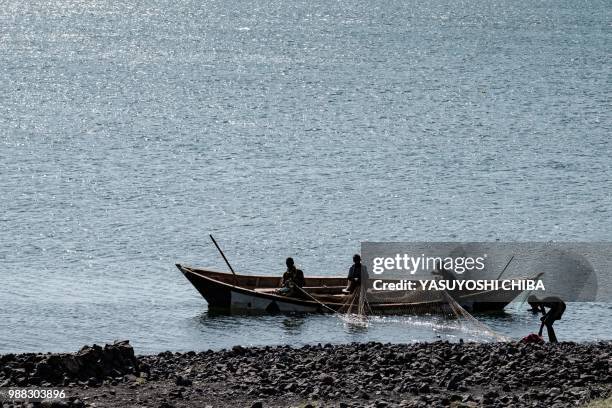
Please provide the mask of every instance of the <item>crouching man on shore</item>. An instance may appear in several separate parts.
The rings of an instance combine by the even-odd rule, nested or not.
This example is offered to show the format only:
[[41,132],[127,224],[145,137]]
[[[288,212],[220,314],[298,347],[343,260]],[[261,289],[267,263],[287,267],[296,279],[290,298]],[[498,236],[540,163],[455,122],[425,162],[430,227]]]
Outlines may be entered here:
[[[540,319],[542,323],[540,327],[538,335],[542,335],[544,326],[546,326],[549,340],[552,344],[558,342],[553,328],[553,324],[556,320],[560,320],[566,308],[566,305],[562,299],[556,296],[550,296],[540,300],[535,296],[533,295],[528,298],[528,303],[532,306],[532,310],[539,310],[543,315]],[[549,308],[548,312],[545,308]]]

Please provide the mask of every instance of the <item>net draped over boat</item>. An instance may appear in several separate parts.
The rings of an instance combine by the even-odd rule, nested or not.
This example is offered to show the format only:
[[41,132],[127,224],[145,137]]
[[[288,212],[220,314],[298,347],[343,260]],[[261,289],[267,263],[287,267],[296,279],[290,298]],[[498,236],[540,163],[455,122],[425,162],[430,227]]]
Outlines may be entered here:
[[343,304],[336,312],[345,323],[354,325],[367,326],[371,316],[377,315],[377,306],[384,306],[385,315],[392,309],[397,315],[426,314],[434,315],[444,318],[462,331],[485,336],[497,341],[509,341],[509,338],[496,332],[471,314],[455,299],[467,294],[460,291],[437,291],[420,289],[408,290],[375,290],[366,283],[368,279],[365,275],[362,280],[362,284],[351,293],[347,295]]

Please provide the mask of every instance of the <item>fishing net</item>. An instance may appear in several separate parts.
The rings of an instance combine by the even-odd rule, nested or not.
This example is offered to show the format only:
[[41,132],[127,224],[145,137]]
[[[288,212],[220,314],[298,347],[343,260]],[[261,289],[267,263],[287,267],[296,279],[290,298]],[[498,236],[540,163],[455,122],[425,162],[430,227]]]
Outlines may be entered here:
[[525,291],[515,298],[511,304],[511,305],[515,311],[519,311],[523,309],[525,304],[530,295],[534,293],[531,291]]
[[477,319],[466,310],[451,296],[444,290],[443,294],[453,312],[456,317],[458,322],[464,331],[469,332],[473,332],[487,336],[497,341],[510,341],[511,339],[493,330],[485,324]]
[[[446,328],[456,329],[469,334],[498,341],[509,341],[509,338],[495,331],[468,312],[454,297],[460,298],[462,294],[444,291],[413,290],[409,291],[376,291],[366,288],[364,284],[347,296],[343,304],[336,312],[338,316],[345,324],[359,326],[368,326],[371,321],[370,317],[380,314],[417,315],[427,314],[436,316],[447,322]],[[404,320],[409,323],[414,320]]]
[[[373,290],[365,285],[359,285],[350,293],[339,295],[343,300],[339,305],[333,308],[320,301],[325,298],[321,296],[316,297],[307,292],[302,290],[308,298],[317,302],[328,311],[332,312],[346,324],[352,326],[367,327],[371,321],[371,317],[382,314],[409,315],[434,315],[441,318],[447,322],[446,328],[455,329],[478,336],[482,339],[489,338],[498,341],[510,341],[508,337],[498,333],[469,313],[457,300],[463,298],[467,295],[460,291],[404,290]],[[363,276],[362,281],[368,282],[368,278]],[[407,320],[408,324],[414,320]],[[330,301],[329,297],[325,300]]]
[[344,303],[337,312],[338,315],[343,322],[349,325],[360,326],[368,327],[369,323],[368,315],[369,317],[373,314],[367,299],[367,291],[364,285],[360,285],[358,288],[348,295]]

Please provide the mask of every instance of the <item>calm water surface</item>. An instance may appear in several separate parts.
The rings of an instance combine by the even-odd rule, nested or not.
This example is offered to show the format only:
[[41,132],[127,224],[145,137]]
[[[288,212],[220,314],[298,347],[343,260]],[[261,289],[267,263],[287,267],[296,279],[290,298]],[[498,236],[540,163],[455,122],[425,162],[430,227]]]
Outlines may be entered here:
[[[120,2],[83,0],[31,1],[3,0],[0,15],[0,351],[74,350],[84,344],[129,337],[139,352],[217,348],[231,345],[363,341],[412,341],[445,338],[485,339],[431,318],[376,318],[366,330],[349,326],[333,316],[288,316],[233,317],[208,315],[204,301],[173,266],[175,262],[225,268],[206,234],[214,233],[236,269],[242,273],[280,274],[285,256],[292,255],[307,274],[344,275],[361,240],[472,241],[512,240],[611,241],[612,116],[611,9],[609,1],[342,1],[128,1]],[[572,306],[557,327],[561,339],[612,339],[609,305],[581,305]],[[538,321],[513,305],[504,316],[482,318],[499,332],[518,337],[536,329]]]

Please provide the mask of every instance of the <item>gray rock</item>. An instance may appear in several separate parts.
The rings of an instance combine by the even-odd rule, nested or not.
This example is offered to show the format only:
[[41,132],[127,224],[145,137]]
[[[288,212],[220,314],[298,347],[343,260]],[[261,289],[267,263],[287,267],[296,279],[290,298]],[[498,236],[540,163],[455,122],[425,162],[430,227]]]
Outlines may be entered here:
[[429,384],[425,383],[421,383],[419,386],[418,391],[420,393],[426,393],[430,392],[430,388]]
[[175,380],[175,384],[178,386],[190,386],[193,384],[192,380],[189,379],[182,376],[178,375]]
[[318,378],[321,384],[326,385],[330,385],[334,384],[335,380],[334,379],[331,375],[325,374],[321,374]]

